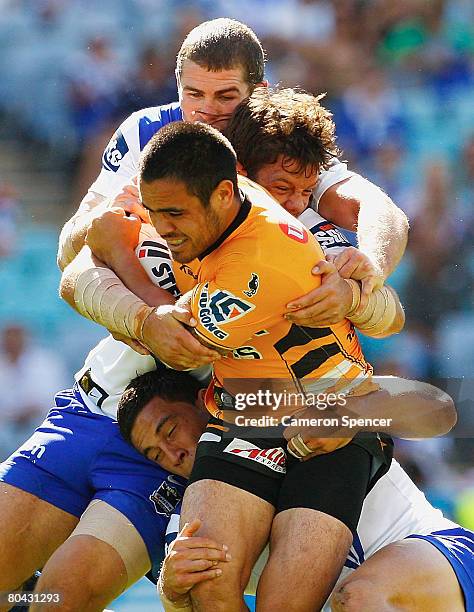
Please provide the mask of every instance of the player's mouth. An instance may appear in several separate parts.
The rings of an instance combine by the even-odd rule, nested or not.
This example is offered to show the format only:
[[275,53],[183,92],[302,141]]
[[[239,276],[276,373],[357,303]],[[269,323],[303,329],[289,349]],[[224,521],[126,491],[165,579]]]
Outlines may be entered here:
[[187,241],[187,238],[183,238],[179,239],[166,239],[166,241],[171,252],[176,251],[180,249],[183,244]]

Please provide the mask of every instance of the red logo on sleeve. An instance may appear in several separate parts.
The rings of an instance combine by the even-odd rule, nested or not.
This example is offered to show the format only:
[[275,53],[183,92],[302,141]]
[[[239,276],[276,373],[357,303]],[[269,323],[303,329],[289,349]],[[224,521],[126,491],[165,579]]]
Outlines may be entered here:
[[283,223],[280,223],[279,226],[285,235],[286,234],[290,238],[300,243],[308,243],[308,233],[303,227],[295,225]]

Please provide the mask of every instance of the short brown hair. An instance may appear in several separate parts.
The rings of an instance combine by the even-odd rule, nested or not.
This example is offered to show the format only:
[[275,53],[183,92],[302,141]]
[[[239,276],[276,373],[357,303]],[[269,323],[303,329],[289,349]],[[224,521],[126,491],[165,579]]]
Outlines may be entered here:
[[254,32],[246,25],[238,21],[226,18],[220,18],[204,22],[191,31],[184,40],[178,53],[176,69],[177,74],[181,75],[183,62],[189,60],[213,72],[239,67],[243,68],[245,81],[252,86],[263,81],[264,75],[265,54],[261,44]]
[[335,140],[335,127],[331,113],[320,104],[321,95],[316,97],[305,92],[292,89],[273,90],[261,87],[256,89],[251,96],[237,107],[224,133],[229,139],[234,147],[239,161],[244,167],[250,179],[254,179],[262,166],[275,163],[279,155],[298,162],[298,171],[310,166],[326,167],[332,158],[339,154]]

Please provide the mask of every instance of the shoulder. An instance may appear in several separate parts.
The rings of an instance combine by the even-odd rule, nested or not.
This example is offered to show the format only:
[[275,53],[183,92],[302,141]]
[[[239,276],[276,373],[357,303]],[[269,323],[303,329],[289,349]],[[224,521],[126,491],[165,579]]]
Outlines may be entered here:
[[138,135],[140,151],[142,150],[149,140],[160,128],[169,123],[183,119],[179,102],[175,102],[170,104],[142,109],[131,114],[121,125],[118,131],[122,132],[125,138],[132,136],[134,134]]

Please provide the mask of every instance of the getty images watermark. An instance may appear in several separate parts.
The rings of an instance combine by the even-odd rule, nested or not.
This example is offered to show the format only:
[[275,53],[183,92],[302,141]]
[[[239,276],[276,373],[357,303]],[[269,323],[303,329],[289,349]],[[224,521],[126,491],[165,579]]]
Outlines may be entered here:
[[[234,397],[233,408],[240,412],[246,411],[246,414],[238,414],[233,417],[233,424],[242,427],[269,427],[284,426],[339,428],[368,428],[390,427],[392,423],[392,418],[376,417],[356,417],[339,411],[347,406],[347,393],[331,393],[291,392],[285,391],[275,392],[268,390],[259,390],[253,393],[237,393]],[[331,411],[332,415],[321,416],[301,414],[307,407],[321,411]],[[280,410],[280,414],[274,414]]]

